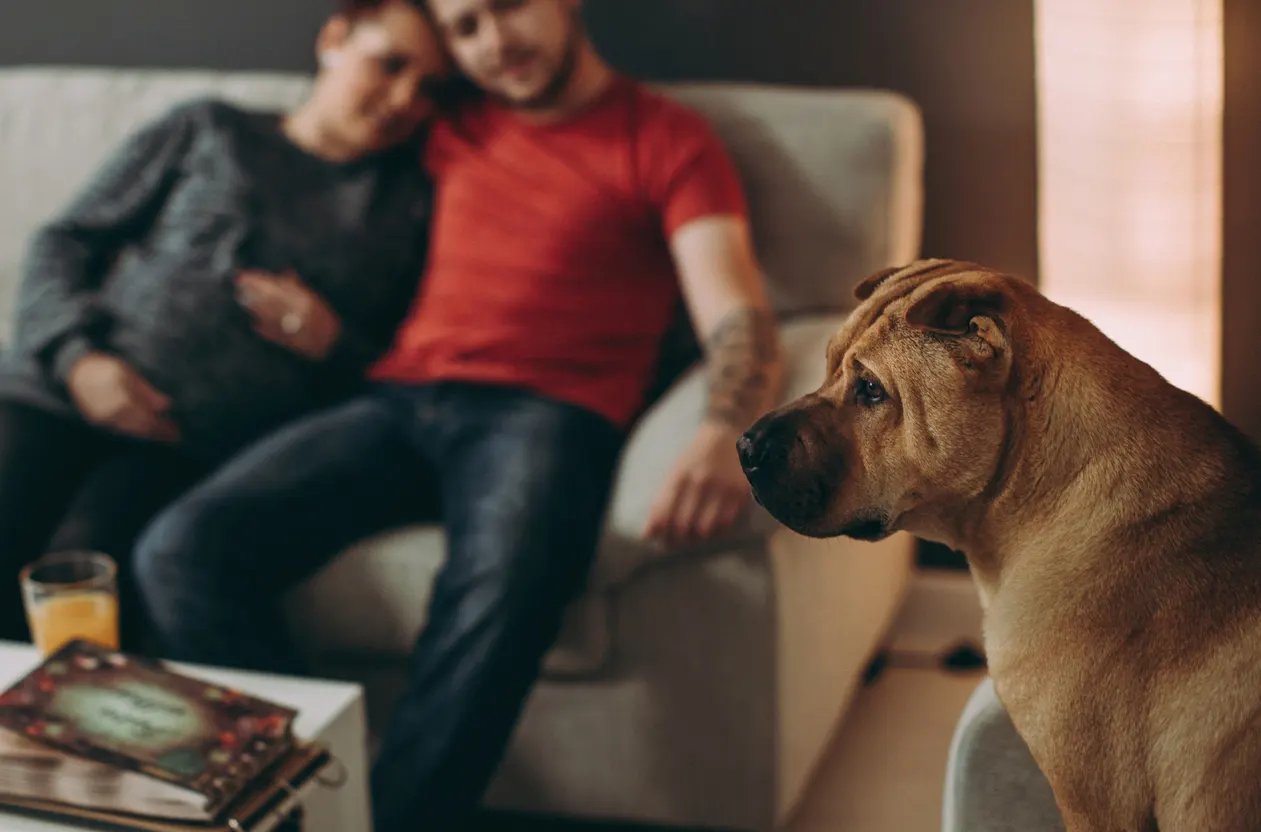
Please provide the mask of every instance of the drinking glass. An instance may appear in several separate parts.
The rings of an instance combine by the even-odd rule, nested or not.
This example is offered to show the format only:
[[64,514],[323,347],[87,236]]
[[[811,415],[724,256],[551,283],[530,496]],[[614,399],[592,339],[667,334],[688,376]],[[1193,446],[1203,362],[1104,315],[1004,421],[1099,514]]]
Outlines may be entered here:
[[87,551],[69,551],[46,555],[21,570],[20,579],[27,618],[35,645],[46,658],[72,640],[85,639],[114,650],[119,648],[117,565],[113,559],[103,553]]

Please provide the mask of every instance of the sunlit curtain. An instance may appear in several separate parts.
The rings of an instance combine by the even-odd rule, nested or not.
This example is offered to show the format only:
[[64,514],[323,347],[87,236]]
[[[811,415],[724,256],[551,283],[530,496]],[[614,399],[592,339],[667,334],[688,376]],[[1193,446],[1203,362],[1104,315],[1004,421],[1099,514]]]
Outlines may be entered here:
[[1157,369],[1173,383],[1220,407],[1221,129],[1223,103],[1222,0],[1035,0],[1037,92],[1038,97],[1040,280],[1046,295],[1083,313],[1122,346]]

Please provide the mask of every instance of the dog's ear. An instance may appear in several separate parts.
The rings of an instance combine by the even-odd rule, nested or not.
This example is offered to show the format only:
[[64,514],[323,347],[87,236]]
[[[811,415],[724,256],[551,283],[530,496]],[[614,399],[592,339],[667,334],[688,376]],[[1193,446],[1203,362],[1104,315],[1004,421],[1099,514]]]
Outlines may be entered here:
[[902,270],[905,267],[892,267],[878,271],[866,278],[858,284],[854,291],[854,297],[861,301],[864,301],[870,298],[881,284],[890,277]]
[[967,369],[988,366],[1008,367],[1010,363],[1010,351],[1007,336],[1007,297],[998,284],[982,279],[943,280],[914,301],[906,313],[906,322],[915,329],[954,337],[953,341],[959,348],[957,354]]

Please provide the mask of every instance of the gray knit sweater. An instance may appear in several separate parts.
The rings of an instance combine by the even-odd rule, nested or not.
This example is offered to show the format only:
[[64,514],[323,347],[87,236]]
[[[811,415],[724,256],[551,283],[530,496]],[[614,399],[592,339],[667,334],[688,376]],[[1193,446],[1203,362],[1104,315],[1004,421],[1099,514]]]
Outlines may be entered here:
[[[174,402],[173,413],[191,453],[218,459],[289,419],[346,396],[362,381],[365,367],[387,347],[416,290],[426,252],[433,193],[414,144],[348,163],[332,163],[301,150],[282,135],[277,114],[246,110],[217,100],[197,100],[177,107],[132,135],[65,209],[34,235],[25,264],[16,312],[15,341],[0,360],[0,397],[74,414],[63,384],[68,370],[88,349],[116,353]],[[316,363],[258,336],[235,298],[233,278],[245,266],[280,272],[290,268],[327,300],[341,318],[344,333],[329,358]]]

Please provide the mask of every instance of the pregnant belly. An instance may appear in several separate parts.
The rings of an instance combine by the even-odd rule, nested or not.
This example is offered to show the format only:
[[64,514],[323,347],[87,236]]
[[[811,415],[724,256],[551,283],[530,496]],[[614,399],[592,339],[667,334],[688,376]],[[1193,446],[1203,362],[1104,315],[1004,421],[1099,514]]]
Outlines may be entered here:
[[174,255],[149,254],[126,262],[112,277],[101,297],[113,321],[108,337],[109,347],[173,401],[173,414],[187,442],[218,454],[229,452],[312,407],[317,368],[305,359],[255,334],[249,316],[237,302],[230,277],[233,269],[213,268],[205,262],[191,262]]
[[232,452],[313,406],[314,367],[298,356],[256,335],[246,323],[236,322],[207,327],[202,324],[181,329],[132,327],[116,330],[110,347],[133,366],[144,378],[172,400],[172,414],[186,443],[216,457]]

